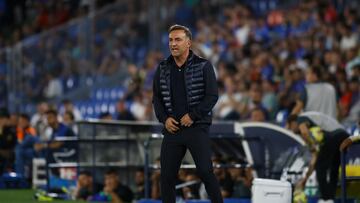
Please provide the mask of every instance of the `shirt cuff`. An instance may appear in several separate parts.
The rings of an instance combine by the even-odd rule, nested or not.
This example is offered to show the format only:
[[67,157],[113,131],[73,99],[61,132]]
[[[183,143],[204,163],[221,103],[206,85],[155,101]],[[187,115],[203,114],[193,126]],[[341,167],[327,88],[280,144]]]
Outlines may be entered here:
[[360,141],[360,135],[356,135],[358,136],[352,136],[348,137],[353,141],[351,142],[355,142]]
[[188,113],[188,114],[192,121],[195,121],[196,119],[196,117],[194,113],[192,112]]

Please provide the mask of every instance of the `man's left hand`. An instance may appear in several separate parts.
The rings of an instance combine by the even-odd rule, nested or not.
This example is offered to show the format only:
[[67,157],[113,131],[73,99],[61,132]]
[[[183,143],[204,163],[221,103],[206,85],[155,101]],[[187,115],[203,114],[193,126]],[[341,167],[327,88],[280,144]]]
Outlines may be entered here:
[[186,114],[182,117],[180,121],[182,123],[180,124],[186,127],[190,127],[193,123],[193,121],[190,117],[188,113]]

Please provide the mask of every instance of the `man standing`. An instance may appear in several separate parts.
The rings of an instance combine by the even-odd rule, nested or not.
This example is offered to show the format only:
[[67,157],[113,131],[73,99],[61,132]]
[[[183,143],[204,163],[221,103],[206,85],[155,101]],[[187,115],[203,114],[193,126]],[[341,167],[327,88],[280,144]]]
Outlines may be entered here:
[[336,92],[334,87],[329,83],[325,82],[321,82],[322,68],[318,66],[314,66],[309,68],[306,72],[306,79],[307,85],[306,83],[305,88],[301,93],[300,98],[296,102],[296,104],[292,111],[291,115],[292,114],[298,115],[301,111],[305,112],[310,111],[315,111],[323,113],[335,119],[337,118],[337,109]]
[[340,161],[340,153],[339,148],[342,142],[350,136],[345,130],[343,126],[333,118],[320,112],[310,112],[312,111],[303,113],[298,116],[292,114],[288,119],[287,127],[296,133],[299,133],[310,149],[312,156],[308,169],[304,178],[297,183],[297,189],[304,189],[307,180],[315,168],[316,171],[316,175],[319,186],[320,196],[319,202],[334,202],[336,192]]
[[216,103],[218,98],[217,84],[213,67],[209,61],[194,54],[190,49],[191,45],[192,35],[190,31],[187,27],[179,25],[174,25],[169,28],[169,46],[171,55],[160,63],[155,74],[153,84],[153,104],[157,119],[165,125],[163,131],[164,137],[161,148],[161,193],[163,202],[168,203],[175,203],[175,184],[177,175],[183,158],[188,148],[196,164],[198,175],[204,183],[208,194],[212,202],[223,202],[217,180],[213,173],[212,163],[210,157],[210,148],[209,129],[212,119],[212,109]]

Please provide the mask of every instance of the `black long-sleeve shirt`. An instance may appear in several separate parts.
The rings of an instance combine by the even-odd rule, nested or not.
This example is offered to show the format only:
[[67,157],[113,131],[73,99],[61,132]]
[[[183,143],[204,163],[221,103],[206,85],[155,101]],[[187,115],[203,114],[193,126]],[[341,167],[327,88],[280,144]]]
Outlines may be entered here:
[[180,67],[178,67],[174,60],[172,60],[170,74],[170,85],[171,89],[170,89],[172,97],[171,96],[171,101],[172,103],[174,116],[177,121],[179,121],[185,114],[189,112],[187,101],[186,88],[185,83],[185,79],[184,74],[186,66],[186,63],[184,64]]

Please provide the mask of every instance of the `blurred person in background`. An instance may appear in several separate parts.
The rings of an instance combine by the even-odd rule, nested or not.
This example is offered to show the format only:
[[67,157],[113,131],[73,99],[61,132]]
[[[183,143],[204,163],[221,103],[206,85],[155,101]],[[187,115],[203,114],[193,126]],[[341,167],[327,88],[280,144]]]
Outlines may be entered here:
[[234,82],[234,78],[230,76],[229,76],[225,78],[224,83],[224,93],[220,96],[218,101],[214,108],[214,116],[222,120],[236,120],[240,119],[240,114],[237,110],[243,97],[241,93],[237,92],[236,91],[236,86]]
[[229,163],[233,165],[242,165],[239,167],[234,168],[230,167],[228,171],[234,184],[233,189],[232,198],[251,198],[251,189],[253,177],[252,172],[252,168],[248,166],[246,161],[239,159],[231,159]]
[[56,76],[54,73],[48,73],[46,77],[47,83],[47,84],[45,87],[44,92],[43,92],[46,99],[54,99],[59,97],[63,95],[63,88],[60,80]]
[[191,51],[192,35],[190,31],[187,27],[179,25],[174,25],[169,28],[169,47],[171,54],[167,59],[162,61],[157,68],[153,82],[153,103],[156,116],[160,122],[164,124],[163,133],[165,135],[161,147],[161,192],[163,203],[174,203],[176,198],[175,191],[176,178],[183,158],[188,148],[196,164],[198,174],[204,184],[212,202],[221,203],[223,202],[217,179],[213,173],[210,156],[209,129],[212,121],[212,110],[218,98],[218,92],[216,79],[213,67],[210,62],[205,59],[199,57]]
[[262,104],[269,114],[269,119],[271,119],[275,118],[275,115],[278,109],[278,102],[276,97],[275,86],[274,82],[270,80],[263,80],[261,86],[262,84],[262,89],[264,93],[262,99]]
[[39,138],[36,133],[36,131],[30,124],[30,117],[26,114],[20,114],[19,117],[17,131],[17,144],[15,150],[15,172],[27,178],[31,178],[30,172],[32,169],[32,159],[38,155],[35,149],[34,150],[35,143],[37,143],[39,139]]
[[298,115],[301,111],[305,112],[310,111],[315,111],[323,113],[332,117],[335,119],[337,118],[337,100],[335,88],[331,84],[321,81],[323,71],[322,67],[318,66],[313,66],[308,68],[306,72],[306,80],[307,84],[306,84],[305,88],[301,94],[299,99],[296,102],[296,104],[291,113],[292,114]]
[[75,107],[72,101],[68,99],[66,99],[62,101],[62,106],[59,111],[60,115],[63,115],[64,117],[65,112],[71,112],[73,114],[74,120],[75,121],[83,120],[82,119],[82,115],[79,109]]
[[77,181],[75,190],[74,191],[74,199],[79,200],[84,200],[84,201],[88,200],[91,196],[96,194],[102,190],[103,186],[94,182],[92,174],[88,171],[81,171],[79,173]]
[[265,120],[269,119],[268,118],[268,113],[265,107],[263,106],[262,101],[263,96],[262,92],[263,92],[260,84],[256,82],[252,82],[254,83],[251,83],[249,93],[250,98],[249,102],[247,106],[247,116],[249,116],[253,109],[260,109],[265,115]]
[[[144,199],[145,197],[145,179],[144,168],[138,168],[137,170],[136,168],[134,180],[135,182],[135,188],[134,199],[137,200]],[[152,186],[150,181],[149,186]],[[149,191],[151,191],[151,187],[149,189]],[[150,194],[149,196],[151,197]]]
[[109,121],[113,120],[113,119],[112,115],[108,112],[107,111],[105,112],[100,113],[99,118],[100,120]]
[[44,102],[40,102],[36,107],[36,113],[32,115],[31,120],[31,126],[33,126],[38,134],[41,140],[45,140],[46,138],[46,131],[48,124],[47,125],[46,113],[49,109],[49,107],[48,103]]
[[142,93],[140,91],[133,94],[133,101],[130,108],[130,112],[133,114],[137,121],[142,121],[146,120],[146,108],[145,99]]
[[[2,108],[6,107],[8,103],[7,98],[8,100],[8,93],[6,81],[6,76],[5,71],[3,67],[0,67],[0,108]],[[1,61],[1,57],[0,59]],[[0,65],[2,65],[1,63]]]
[[153,170],[150,178],[151,180],[151,198],[154,199],[159,199],[161,198],[160,183],[161,172],[160,169],[160,158],[157,158],[154,164],[155,170]]
[[130,189],[130,188],[122,184],[118,173],[116,170],[110,169],[105,173],[104,184],[103,192],[107,195],[110,196],[111,202],[112,203],[131,203],[134,197],[133,193]]
[[258,108],[254,108],[250,113],[250,119],[248,120],[255,122],[265,122],[266,120],[266,115],[264,111],[262,109]]
[[78,128],[75,122],[75,119],[73,113],[70,111],[65,111],[63,115],[63,122],[67,127],[71,128],[73,132],[77,135],[78,135]]
[[46,157],[48,162],[51,163],[57,162],[56,161],[55,153],[60,152],[71,151],[69,150],[74,149],[76,154],[76,143],[64,142],[55,140],[58,138],[72,137],[76,136],[72,130],[72,129],[67,126],[63,123],[58,120],[58,114],[56,110],[51,109],[46,112],[47,122],[51,130],[51,134],[47,140],[37,142],[34,147],[36,148],[34,149],[42,155],[40,156]]
[[309,149],[311,153],[311,159],[305,175],[296,185],[296,189],[304,190],[306,182],[314,170],[316,170],[316,176],[319,186],[320,198],[319,202],[334,202],[339,174],[340,158],[340,150],[339,150],[341,143],[349,137],[349,135],[342,125],[336,120],[330,116],[319,112],[310,111],[302,113],[298,116],[294,115],[289,116],[287,123],[287,128],[291,130],[295,133],[299,133]]
[[200,178],[196,175],[194,171],[192,172],[188,172],[185,178],[184,183],[191,183],[191,185],[187,186],[182,188],[183,198],[186,200],[197,199],[201,198],[200,197],[199,191],[201,184]]
[[225,163],[225,162],[220,159],[213,159],[212,164],[213,162],[214,169],[214,173],[216,177],[219,182],[222,198],[229,198],[232,196],[234,183],[230,175],[226,169],[224,168],[223,167]]
[[8,125],[9,115],[8,110],[4,108],[0,108],[0,174],[3,174],[3,172],[10,171],[13,166],[14,158],[14,149],[17,142],[16,135],[16,129]]
[[133,114],[127,109],[125,99],[121,99],[117,102],[116,106],[117,116],[117,120],[121,120],[134,121],[136,120]]

